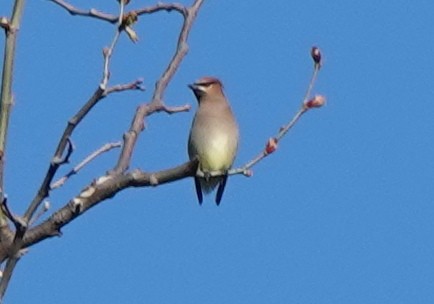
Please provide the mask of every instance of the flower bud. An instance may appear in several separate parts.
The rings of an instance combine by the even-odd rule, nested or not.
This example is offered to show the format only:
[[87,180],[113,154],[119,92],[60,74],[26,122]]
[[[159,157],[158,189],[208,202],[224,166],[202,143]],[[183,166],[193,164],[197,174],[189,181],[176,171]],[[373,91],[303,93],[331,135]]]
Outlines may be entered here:
[[326,102],[326,98],[324,96],[320,95],[315,95],[313,98],[305,102],[304,107],[308,109],[314,108],[318,108],[323,106]]
[[278,146],[277,141],[275,138],[270,138],[267,143],[266,146],[265,151],[267,154],[271,154],[272,153],[276,150]]
[[119,3],[123,2],[124,6],[125,5],[129,4],[130,0],[118,0]]
[[314,46],[313,46],[311,50],[311,56],[316,66],[317,65],[321,65],[321,53],[318,47]]

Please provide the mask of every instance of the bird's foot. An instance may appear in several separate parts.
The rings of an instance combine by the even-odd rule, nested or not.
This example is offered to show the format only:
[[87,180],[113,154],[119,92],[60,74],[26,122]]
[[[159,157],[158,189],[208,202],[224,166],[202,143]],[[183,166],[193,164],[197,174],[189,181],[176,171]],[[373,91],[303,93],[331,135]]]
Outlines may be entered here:
[[216,170],[212,171],[204,170],[200,168],[198,168],[196,174],[197,177],[204,178],[207,182],[212,177],[216,177],[223,176],[227,175],[228,171],[229,170]]

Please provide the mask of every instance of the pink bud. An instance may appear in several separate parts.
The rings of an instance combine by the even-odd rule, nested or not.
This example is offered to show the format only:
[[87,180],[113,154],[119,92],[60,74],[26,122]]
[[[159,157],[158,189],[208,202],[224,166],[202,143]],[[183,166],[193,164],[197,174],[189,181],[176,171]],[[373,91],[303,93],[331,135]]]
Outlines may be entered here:
[[246,170],[245,170],[243,174],[247,177],[249,177],[253,176],[253,171],[250,169]]
[[306,102],[305,101],[304,107],[308,109],[314,108],[318,108],[323,106],[326,102],[326,98],[324,96],[320,95],[315,95],[314,97]]
[[275,138],[270,138],[267,143],[266,146],[265,151],[267,154],[271,154],[272,153],[276,150],[278,146],[277,141]]
[[314,62],[316,65],[320,65],[321,63],[321,53],[318,47],[314,46],[313,46],[311,50],[311,56],[314,61]]

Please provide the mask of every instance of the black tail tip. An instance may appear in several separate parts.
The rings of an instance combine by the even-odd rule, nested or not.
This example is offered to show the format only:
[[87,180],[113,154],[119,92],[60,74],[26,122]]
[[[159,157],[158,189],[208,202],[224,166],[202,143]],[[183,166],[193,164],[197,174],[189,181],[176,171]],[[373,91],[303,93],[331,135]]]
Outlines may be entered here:
[[200,206],[201,205],[202,205],[203,200],[203,196],[201,187],[200,182],[198,178],[195,178],[195,187],[198,200]]
[[228,176],[226,175],[225,175],[220,182],[218,187],[216,196],[215,201],[217,206],[219,206],[223,195],[227,180]]

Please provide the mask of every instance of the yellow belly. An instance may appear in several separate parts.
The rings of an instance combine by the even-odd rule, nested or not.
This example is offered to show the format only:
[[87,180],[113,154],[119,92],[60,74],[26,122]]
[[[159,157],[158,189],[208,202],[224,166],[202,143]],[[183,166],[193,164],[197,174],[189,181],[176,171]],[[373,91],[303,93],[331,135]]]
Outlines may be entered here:
[[200,164],[202,169],[207,171],[211,171],[226,170],[230,168],[232,164],[235,152],[233,148],[230,147],[229,140],[227,136],[221,135],[220,137],[214,138],[208,144],[206,148],[201,151],[200,160]]

